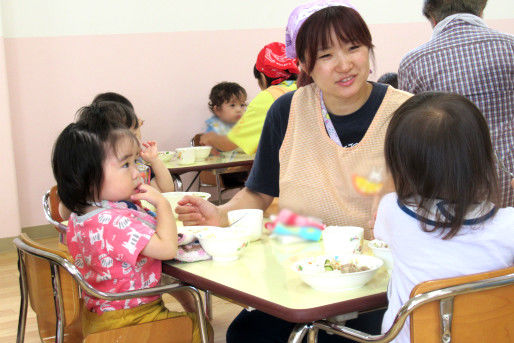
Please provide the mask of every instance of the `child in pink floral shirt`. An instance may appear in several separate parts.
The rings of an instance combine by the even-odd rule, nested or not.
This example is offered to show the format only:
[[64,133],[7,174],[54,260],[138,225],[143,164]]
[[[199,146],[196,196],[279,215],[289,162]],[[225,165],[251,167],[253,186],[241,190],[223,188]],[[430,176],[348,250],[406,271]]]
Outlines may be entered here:
[[[82,275],[92,286],[102,291],[115,293],[153,287],[161,281],[161,260],[173,259],[177,253],[177,229],[170,204],[157,189],[142,182],[136,163],[140,151],[137,138],[126,127],[116,123],[99,120],[102,116],[94,120],[80,120],[67,126],[59,136],[55,144],[52,159],[52,165],[60,199],[71,212],[67,237],[69,251]],[[158,295],[117,301],[110,301],[93,298],[83,293],[85,304],[83,315],[83,330],[85,334],[178,316],[189,316],[193,321],[193,342],[201,339],[195,317],[192,313],[169,312]],[[155,213],[147,212],[140,207],[140,200],[148,201],[156,208]],[[93,104],[81,111],[99,111]]]

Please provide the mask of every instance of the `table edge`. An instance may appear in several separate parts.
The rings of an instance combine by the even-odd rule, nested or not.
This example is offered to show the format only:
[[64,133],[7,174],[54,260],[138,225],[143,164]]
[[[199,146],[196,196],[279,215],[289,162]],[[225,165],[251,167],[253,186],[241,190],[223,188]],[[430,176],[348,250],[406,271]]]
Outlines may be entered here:
[[[308,309],[295,309],[286,307],[237,290],[227,286],[191,273],[164,262],[163,265],[163,273],[164,273],[203,290],[208,290],[215,294],[229,298],[284,320],[295,323],[304,323],[311,322],[345,313],[360,311],[366,311],[381,308],[387,306],[387,296],[386,292],[380,293],[346,301],[342,311],[340,307],[336,309],[334,304],[325,305]],[[344,308],[349,308],[346,312]]]

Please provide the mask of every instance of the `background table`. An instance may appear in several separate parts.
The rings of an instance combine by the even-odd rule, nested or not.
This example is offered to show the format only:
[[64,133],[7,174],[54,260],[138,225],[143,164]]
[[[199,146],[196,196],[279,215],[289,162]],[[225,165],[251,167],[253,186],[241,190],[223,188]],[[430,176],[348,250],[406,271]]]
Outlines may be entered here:
[[165,164],[173,178],[177,184],[177,191],[183,191],[183,186],[180,175],[189,172],[198,172],[190,185],[191,186],[198,176],[199,172],[205,170],[212,170],[215,172],[221,173],[228,168],[244,166],[252,166],[253,164],[254,156],[241,153],[234,153],[230,154],[224,154],[216,156],[209,156],[205,161],[197,162],[192,164],[184,165],[179,164],[177,160],[173,160],[165,163]]
[[301,323],[307,323],[342,314],[375,309],[387,306],[386,292],[388,281],[388,274],[385,267],[381,268],[372,280],[363,287],[358,289],[333,293],[317,291],[304,283],[293,269],[292,264],[301,258],[322,253],[321,243],[298,243],[287,245],[280,244],[271,238],[265,237],[260,241],[251,243],[243,252],[239,260],[231,262],[215,262],[211,260],[191,263],[163,262],[163,272],[171,276],[196,287],[229,298],[290,322]]

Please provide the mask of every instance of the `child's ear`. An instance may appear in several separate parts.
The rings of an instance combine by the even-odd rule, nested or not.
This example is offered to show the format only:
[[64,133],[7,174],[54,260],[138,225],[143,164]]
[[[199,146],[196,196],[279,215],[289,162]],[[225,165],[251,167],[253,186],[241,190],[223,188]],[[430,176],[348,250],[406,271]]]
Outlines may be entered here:
[[219,116],[220,110],[220,106],[216,105],[214,106],[213,107],[213,113],[217,116]]

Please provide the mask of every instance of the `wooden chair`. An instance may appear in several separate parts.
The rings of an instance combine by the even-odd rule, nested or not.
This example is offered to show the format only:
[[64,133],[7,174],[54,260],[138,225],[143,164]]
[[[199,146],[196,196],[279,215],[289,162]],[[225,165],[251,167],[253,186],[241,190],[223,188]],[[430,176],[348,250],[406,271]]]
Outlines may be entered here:
[[59,197],[57,193],[57,186],[54,186],[44,194],[42,200],[43,209],[45,217],[49,223],[55,227],[59,234],[59,242],[63,245],[59,247],[63,249],[66,245],[66,238],[67,226],[62,223],[64,221],[61,217],[59,213],[59,205],[60,201]]
[[360,342],[376,342],[383,343],[390,342],[399,333],[407,318],[410,314],[410,328],[411,342],[415,343],[458,342],[475,343],[482,342],[490,342],[501,343],[514,342],[514,266],[503,269],[459,277],[429,281],[421,283],[412,290],[410,299],[400,308],[391,328],[385,333],[381,335],[371,335],[347,327],[334,324],[324,321],[314,323],[309,328],[310,341],[314,342],[317,330],[321,329]]
[[[221,204],[222,200],[222,196],[223,192],[231,189],[235,189],[244,187],[244,184],[228,187],[223,183],[223,179],[222,174],[229,174],[233,173],[248,172],[252,168],[244,166],[242,167],[236,167],[228,168],[222,172],[216,172],[208,170],[206,171],[201,171],[199,174],[198,191],[200,191],[202,187],[216,187],[216,192],[218,204]],[[202,134],[201,133],[195,135],[191,140],[191,146],[199,146],[200,138]]]
[[45,342],[85,342],[89,343],[110,342],[192,342],[192,321],[187,317],[173,318],[94,333],[83,337],[80,317],[82,304],[79,296],[79,287],[88,294],[95,297],[108,300],[116,300],[167,293],[172,293],[185,290],[191,293],[195,300],[197,313],[203,343],[207,342],[207,333],[201,298],[195,288],[177,283],[161,285],[157,287],[119,293],[109,293],[98,291],[83,279],[79,271],[72,263],[69,255],[59,250],[50,248],[33,241],[24,234],[14,240],[18,252],[18,266],[20,274],[20,283],[21,299],[17,339],[17,343],[23,343],[24,339],[28,300],[30,300],[32,309],[36,312],[41,340]]

